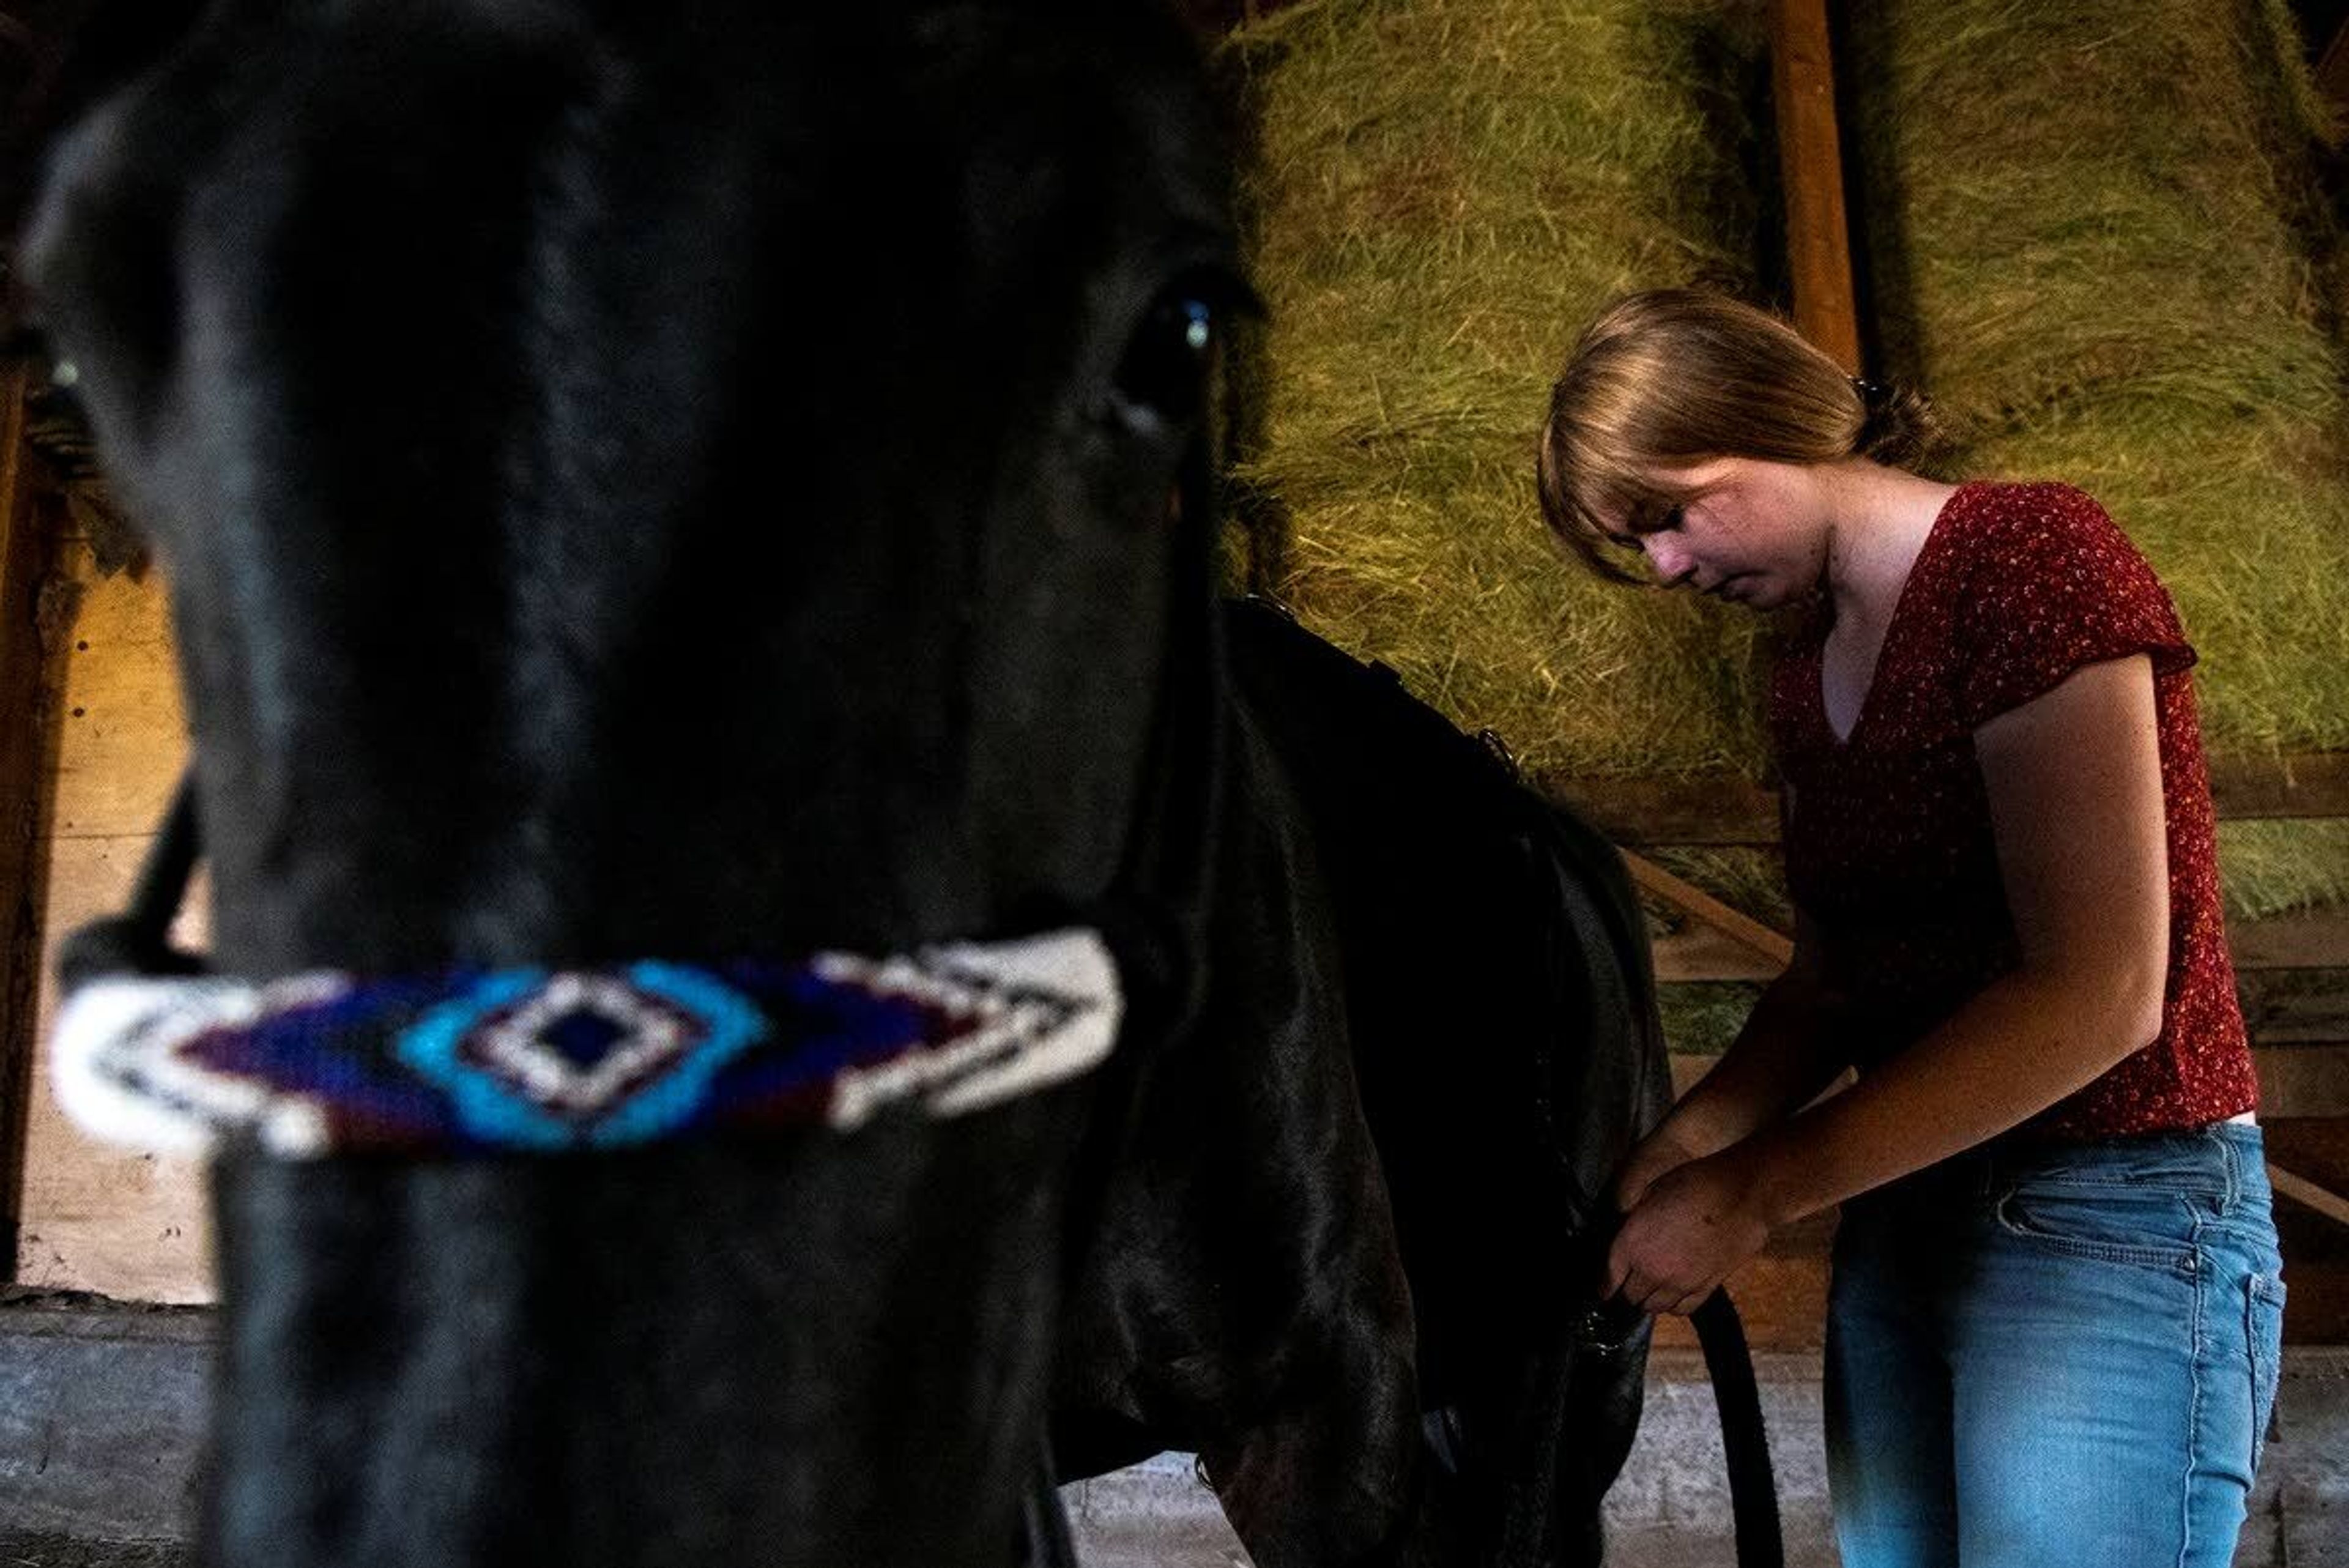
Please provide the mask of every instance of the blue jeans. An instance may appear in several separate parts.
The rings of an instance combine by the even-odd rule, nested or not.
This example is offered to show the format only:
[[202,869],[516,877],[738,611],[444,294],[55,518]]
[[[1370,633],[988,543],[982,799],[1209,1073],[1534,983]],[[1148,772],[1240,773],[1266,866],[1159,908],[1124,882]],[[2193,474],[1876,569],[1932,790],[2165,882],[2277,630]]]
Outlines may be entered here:
[[2064,1146],[1986,1146],[1847,1203],[1837,1239],[1827,1335],[1826,1403],[1830,1486],[1844,1568],[2219,1568],[2231,1560],[2276,1390],[2284,1291],[2259,1128],[2226,1123],[2187,1133]]

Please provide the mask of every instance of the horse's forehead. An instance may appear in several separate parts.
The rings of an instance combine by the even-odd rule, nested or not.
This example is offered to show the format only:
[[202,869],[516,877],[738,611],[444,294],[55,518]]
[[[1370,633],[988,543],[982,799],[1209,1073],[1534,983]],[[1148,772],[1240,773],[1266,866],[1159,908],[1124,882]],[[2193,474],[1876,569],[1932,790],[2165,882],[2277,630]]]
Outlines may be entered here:
[[127,225],[181,189],[181,243],[243,249],[273,232],[417,222],[420,206],[494,227],[533,221],[581,197],[652,225],[691,215],[695,196],[778,217],[802,212],[820,228],[808,240],[835,255],[935,233],[936,265],[977,275],[1069,242],[1147,250],[1171,233],[1223,234],[1227,208],[1222,153],[1185,38],[1154,6],[1041,0],[801,7],[729,0],[682,0],[665,25],[647,5],[574,6],[512,0],[350,0],[305,11],[270,0],[231,0],[83,149],[99,176],[88,183]]
[[1069,128],[1154,143],[1168,162],[1210,169],[1210,158],[1192,158],[1195,82],[1177,30],[1146,1],[916,3],[864,0],[848,6],[781,6],[769,0],[687,0],[664,22],[657,6],[578,6],[502,0],[352,0],[307,11],[272,0],[231,0],[194,44],[171,113],[178,130],[208,119],[218,130],[295,107],[306,118],[378,124],[482,120],[488,105],[448,95],[467,82],[566,96],[663,101],[683,117],[726,115],[747,129],[817,143],[854,141],[870,161],[964,146],[990,129]]
[[[692,357],[755,340],[768,355],[848,349],[850,335],[794,327],[793,310],[863,310],[870,352],[900,363],[1009,351],[1051,375],[1087,334],[1114,334],[1179,263],[1226,263],[1231,249],[1222,156],[1187,37],[1163,11],[1106,0],[798,6],[748,0],[560,5],[536,0],[344,0],[307,8],[276,0],[216,0],[196,32],[68,139],[27,254],[63,339],[119,388],[168,396],[172,353],[191,348],[209,366],[316,376],[318,355],[342,363],[412,318],[424,337],[491,368],[516,364],[511,340],[557,302],[574,327]],[[361,295],[379,326],[363,341],[339,322]]]

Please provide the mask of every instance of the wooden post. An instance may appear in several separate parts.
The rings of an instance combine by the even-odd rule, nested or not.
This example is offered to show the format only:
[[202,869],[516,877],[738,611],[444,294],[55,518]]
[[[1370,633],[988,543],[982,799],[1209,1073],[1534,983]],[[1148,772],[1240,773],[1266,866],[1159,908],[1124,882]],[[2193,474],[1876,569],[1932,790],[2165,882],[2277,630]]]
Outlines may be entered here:
[[47,564],[25,436],[26,372],[19,367],[0,369],[0,1279],[13,1278],[21,1208],[26,1130],[41,955],[43,780],[47,727],[44,705],[44,655],[38,626],[39,587]]
[[1772,0],[1771,15],[1774,98],[1782,165],[1794,321],[1806,337],[1841,364],[1847,373],[1858,374],[1862,364],[1845,202],[1826,0]]

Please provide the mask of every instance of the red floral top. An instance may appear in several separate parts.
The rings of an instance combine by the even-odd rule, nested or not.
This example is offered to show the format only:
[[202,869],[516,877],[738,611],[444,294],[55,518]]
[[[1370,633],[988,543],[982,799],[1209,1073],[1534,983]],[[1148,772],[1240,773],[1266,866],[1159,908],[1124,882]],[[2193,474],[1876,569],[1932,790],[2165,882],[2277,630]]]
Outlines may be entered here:
[[1846,741],[1836,740],[1823,709],[1820,659],[1832,613],[1818,614],[1782,655],[1773,675],[1769,725],[1790,796],[1785,841],[1790,890],[1818,929],[1829,982],[1858,1002],[1861,1070],[1919,1038],[2020,959],[1999,871],[1985,787],[1971,739],[1981,724],[2049,691],[2084,664],[2147,652],[2155,669],[2170,896],[2169,958],[2160,1034],[2153,1043],[2027,1124],[2032,1134],[2064,1137],[2106,1137],[2196,1127],[2252,1108],[2257,1090],[2224,934],[2215,848],[2216,826],[2189,670],[2195,659],[2168,595],[2147,563],[2094,499],[2063,483],[1972,483],[1959,488],[1937,518],[1899,598],[1865,701]]

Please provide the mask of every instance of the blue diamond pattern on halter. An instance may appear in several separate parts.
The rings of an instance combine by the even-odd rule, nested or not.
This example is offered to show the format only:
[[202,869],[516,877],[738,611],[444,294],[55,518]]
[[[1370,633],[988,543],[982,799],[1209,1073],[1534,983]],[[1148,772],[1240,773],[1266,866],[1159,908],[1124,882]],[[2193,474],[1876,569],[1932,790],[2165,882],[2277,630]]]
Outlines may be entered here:
[[536,1042],[580,1071],[589,1071],[611,1056],[631,1039],[631,1032],[619,1021],[605,1013],[582,1007],[550,1021],[536,1033]]
[[1077,929],[995,943],[947,945],[879,958],[822,952],[800,961],[740,960],[699,966],[655,961],[575,970],[468,970],[371,977],[317,971],[257,984],[228,977],[106,975],[79,985],[65,999],[52,1040],[52,1082],[70,1114],[95,1134],[138,1148],[202,1154],[248,1140],[278,1158],[312,1158],[364,1150],[429,1158],[491,1152],[586,1150],[722,1135],[775,1137],[801,1127],[848,1133],[885,1111],[941,1118],[968,1115],[1089,1071],[1114,1044],[1123,1005],[1114,960],[1099,933]]
[[648,961],[615,972],[504,971],[486,977],[467,994],[431,1012],[400,1035],[397,1050],[409,1065],[448,1090],[469,1133],[485,1142],[550,1148],[638,1141],[674,1129],[700,1104],[708,1081],[765,1033],[765,1017],[756,1003],[704,972]]

